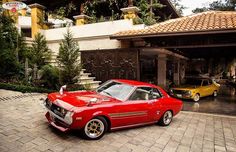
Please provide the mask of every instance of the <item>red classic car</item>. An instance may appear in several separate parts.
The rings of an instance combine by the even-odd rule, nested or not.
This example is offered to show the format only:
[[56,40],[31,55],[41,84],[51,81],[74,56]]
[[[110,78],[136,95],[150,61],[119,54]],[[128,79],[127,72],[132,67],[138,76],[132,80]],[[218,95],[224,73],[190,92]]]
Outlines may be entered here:
[[46,117],[51,125],[63,132],[72,129],[80,129],[85,138],[90,139],[100,139],[106,131],[143,125],[155,123],[159,123],[161,125],[166,126],[170,124],[174,115],[175,115],[182,109],[182,101],[171,97],[162,89],[160,87],[147,83],[129,80],[114,79],[116,80],[110,80],[101,85],[96,91],[76,91],[72,92],[60,91],[60,93],[51,93],[45,101],[45,105],[48,111]]

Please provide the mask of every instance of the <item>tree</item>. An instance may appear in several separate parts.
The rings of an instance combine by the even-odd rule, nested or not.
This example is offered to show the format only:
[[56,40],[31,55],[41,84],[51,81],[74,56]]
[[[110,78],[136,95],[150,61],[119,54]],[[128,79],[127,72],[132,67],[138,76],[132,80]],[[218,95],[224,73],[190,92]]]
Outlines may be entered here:
[[58,59],[60,68],[60,82],[62,85],[65,84],[73,84],[77,82],[78,82],[78,77],[80,73],[81,67],[79,60],[80,55],[78,43],[75,40],[74,42],[73,36],[69,29],[68,28],[66,35],[65,33],[64,38],[60,44]]
[[9,78],[13,76],[18,76],[16,75],[20,73],[20,65],[17,58],[17,52],[16,54],[17,48],[17,37],[19,36],[18,31],[15,25],[14,26],[14,21],[9,17],[6,16],[2,14],[0,14],[0,57],[0,76],[4,78]]
[[183,13],[183,10],[187,8],[185,7],[181,4],[180,5],[181,0],[171,0],[171,1],[173,5],[177,10],[180,15],[184,14]]
[[140,0],[135,2],[137,6],[140,10],[140,16],[143,21],[146,25],[151,25],[155,24],[159,20],[159,16],[157,15],[156,15],[155,11],[160,8],[165,7],[165,6],[161,4],[156,0],[150,0],[149,2],[146,0]]
[[51,51],[48,47],[47,44],[46,39],[42,34],[38,33],[35,37],[35,39],[32,44],[31,51],[32,51],[32,55],[31,59],[33,64],[35,64],[40,68],[45,65],[47,64],[47,63],[51,58]]
[[218,0],[216,1],[215,1],[209,4],[209,7],[207,7],[197,8],[192,11],[194,13],[204,12],[210,10],[225,11],[235,11],[236,4],[236,0],[227,0],[221,1],[223,0]]

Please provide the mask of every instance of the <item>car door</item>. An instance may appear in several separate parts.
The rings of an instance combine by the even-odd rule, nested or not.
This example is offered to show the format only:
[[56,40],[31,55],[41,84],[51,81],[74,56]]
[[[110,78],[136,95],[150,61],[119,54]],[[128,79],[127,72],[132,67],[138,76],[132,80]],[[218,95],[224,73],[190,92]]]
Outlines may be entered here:
[[155,121],[159,120],[162,115],[164,110],[162,106],[163,101],[164,103],[164,98],[160,91],[156,88],[152,88],[152,91],[150,92],[149,99],[149,103],[151,106],[151,110],[149,114],[149,117],[151,117],[151,121]]
[[209,85],[209,81],[206,79],[204,79],[202,83],[201,91],[202,89],[201,94],[202,92],[201,96],[206,96],[210,95],[211,91],[211,86]]
[[116,128],[124,126],[129,126],[137,124],[145,124],[151,121],[152,120],[152,116],[151,118],[150,115],[153,105],[149,100],[149,95],[151,88],[149,87],[137,87],[133,93],[131,95],[128,100],[121,103],[115,107],[117,109],[115,113],[111,113],[110,116],[111,120],[113,124],[112,128]]

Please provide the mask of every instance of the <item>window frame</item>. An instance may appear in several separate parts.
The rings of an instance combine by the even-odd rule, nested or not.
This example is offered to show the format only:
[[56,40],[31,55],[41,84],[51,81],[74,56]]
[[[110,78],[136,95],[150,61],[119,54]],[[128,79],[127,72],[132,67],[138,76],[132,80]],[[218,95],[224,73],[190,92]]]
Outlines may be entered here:
[[[129,102],[136,101],[148,101],[155,100],[159,99],[163,97],[163,95],[159,89],[155,87],[147,86],[136,86],[132,93],[130,95],[127,99],[126,101],[131,101]],[[151,91],[149,91],[149,95],[150,93],[150,92],[154,90],[155,89],[159,95],[159,97],[155,99],[141,100],[130,100],[131,97],[135,92],[138,88],[151,88]]]

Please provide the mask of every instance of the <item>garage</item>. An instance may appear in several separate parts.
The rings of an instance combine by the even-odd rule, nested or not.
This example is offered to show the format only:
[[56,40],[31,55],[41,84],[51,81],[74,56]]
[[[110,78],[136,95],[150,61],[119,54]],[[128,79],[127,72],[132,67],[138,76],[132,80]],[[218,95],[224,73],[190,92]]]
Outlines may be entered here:
[[144,81],[153,82],[169,90],[169,82],[179,85],[182,84],[187,76],[206,77],[213,79],[221,86],[215,99],[211,96],[203,97],[198,102],[194,102],[191,100],[184,100],[184,110],[190,111],[194,111],[232,115],[236,115],[236,95],[235,91],[236,59],[236,12],[210,11],[176,19],[172,19],[146,28],[141,30],[124,31],[117,33],[110,38],[128,42],[131,44],[130,47],[139,49],[140,80]]

